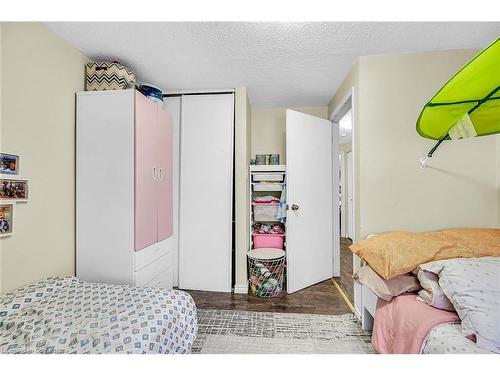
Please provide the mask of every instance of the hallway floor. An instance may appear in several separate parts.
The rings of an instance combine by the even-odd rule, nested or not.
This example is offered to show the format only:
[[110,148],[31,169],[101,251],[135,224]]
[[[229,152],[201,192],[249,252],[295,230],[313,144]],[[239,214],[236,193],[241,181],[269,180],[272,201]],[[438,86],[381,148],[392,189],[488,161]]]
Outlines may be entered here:
[[335,279],[350,301],[353,305],[354,299],[354,290],[353,292],[354,285],[352,277],[353,273],[353,255],[349,248],[353,241],[348,238],[341,237],[340,266],[340,277],[335,278]]

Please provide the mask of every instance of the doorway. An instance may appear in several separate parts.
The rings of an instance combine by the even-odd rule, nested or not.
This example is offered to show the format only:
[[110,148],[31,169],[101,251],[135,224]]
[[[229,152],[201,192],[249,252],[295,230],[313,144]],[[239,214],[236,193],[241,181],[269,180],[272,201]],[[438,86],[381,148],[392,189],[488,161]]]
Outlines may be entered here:
[[336,156],[339,161],[338,169],[339,179],[339,184],[338,188],[340,194],[338,207],[340,223],[339,230],[340,244],[338,253],[334,254],[334,258],[338,267],[335,274],[335,279],[347,298],[352,305],[354,301],[354,283],[352,278],[353,272],[353,255],[349,248],[355,239],[355,190],[353,140],[353,127],[352,94],[350,92],[340,105],[333,113],[331,118],[333,125],[338,133],[338,137],[334,137],[334,140],[337,144],[338,155]]

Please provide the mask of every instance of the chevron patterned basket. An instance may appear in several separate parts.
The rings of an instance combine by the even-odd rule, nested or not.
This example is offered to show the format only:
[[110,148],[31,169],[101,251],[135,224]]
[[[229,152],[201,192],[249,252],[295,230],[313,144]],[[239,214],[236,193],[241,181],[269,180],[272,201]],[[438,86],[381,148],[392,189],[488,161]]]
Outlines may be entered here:
[[86,64],[86,91],[101,90],[116,90],[134,87],[136,81],[135,76],[133,71],[122,65],[117,62],[93,62]]

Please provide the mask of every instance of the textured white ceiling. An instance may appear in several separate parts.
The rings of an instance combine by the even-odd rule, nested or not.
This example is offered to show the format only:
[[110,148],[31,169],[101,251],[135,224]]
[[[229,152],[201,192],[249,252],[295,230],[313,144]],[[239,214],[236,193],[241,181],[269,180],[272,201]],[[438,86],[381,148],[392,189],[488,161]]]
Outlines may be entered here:
[[326,105],[332,97],[358,57],[364,55],[464,48],[483,48],[500,35],[500,23],[380,23],[376,22],[280,23],[207,22],[185,23],[101,23],[46,23],[49,28],[92,59],[118,60],[134,69],[139,81],[152,83],[165,90],[231,88],[241,86],[247,86],[253,107],[285,107]]

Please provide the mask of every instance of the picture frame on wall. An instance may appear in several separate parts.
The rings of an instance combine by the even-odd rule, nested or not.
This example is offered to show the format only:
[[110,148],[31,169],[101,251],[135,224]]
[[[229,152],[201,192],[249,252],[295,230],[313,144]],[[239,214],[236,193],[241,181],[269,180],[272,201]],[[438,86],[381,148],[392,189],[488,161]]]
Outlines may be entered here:
[[14,204],[11,203],[7,204],[0,204],[0,237],[9,236],[13,234],[14,222],[13,218]]
[[28,181],[29,180],[0,178],[0,200],[27,201],[28,199]]
[[0,173],[2,174],[17,175],[19,171],[19,156],[11,154],[4,153],[0,153]]

